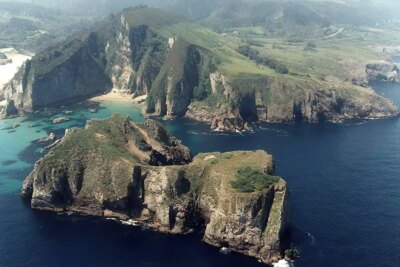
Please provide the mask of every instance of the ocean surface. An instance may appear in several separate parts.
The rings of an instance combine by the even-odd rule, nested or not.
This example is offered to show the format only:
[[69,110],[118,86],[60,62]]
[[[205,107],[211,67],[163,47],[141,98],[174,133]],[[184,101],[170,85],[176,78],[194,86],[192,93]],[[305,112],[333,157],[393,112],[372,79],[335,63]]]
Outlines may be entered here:
[[[400,266],[400,120],[396,118],[372,121],[361,121],[342,124],[294,125],[282,125],[260,124],[254,134],[226,134],[209,132],[209,126],[182,119],[163,123],[192,150],[193,154],[201,152],[264,149],[275,157],[277,174],[285,178],[288,182],[293,213],[292,244],[301,251],[301,258],[295,262],[297,267]],[[75,126],[82,127],[89,118],[106,118],[116,111],[130,116],[135,120],[142,120],[139,109],[123,103],[104,102],[98,113],[92,115],[86,107],[80,106],[65,108],[62,112],[72,113],[70,122],[52,126],[50,118],[64,116],[61,111],[39,115],[34,118],[22,118],[0,121],[0,266],[120,266],[151,267],[250,267],[263,266],[254,259],[233,253],[224,256],[218,250],[201,242],[199,236],[171,236],[142,230],[107,220],[61,215],[34,211],[20,199],[19,192],[24,178],[30,171],[35,161],[42,156],[41,151],[46,144],[39,145],[31,141],[47,136],[51,131],[61,136],[66,128]],[[400,85],[376,83],[375,87],[378,93],[392,99],[400,105]],[[13,128],[18,123],[19,127]]]

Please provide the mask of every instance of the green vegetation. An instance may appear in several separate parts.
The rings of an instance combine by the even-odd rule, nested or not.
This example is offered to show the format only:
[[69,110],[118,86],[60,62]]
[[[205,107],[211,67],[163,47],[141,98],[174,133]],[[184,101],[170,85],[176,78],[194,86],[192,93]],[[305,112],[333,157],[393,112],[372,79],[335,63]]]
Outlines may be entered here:
[[125,148],[127,141],[124,128],[125,117],[121,115],[113,115],[112,118],[105,120],[92,121],[87,129],[73,129],[71,134],[69,134],[63,142],[50,152],[56,156],[52,158],[60,163],[69,162],[73,158],[78,156],[83,159],[85,155],[92,154],[99,155],[106,160],[113,160],[123,158],[133,161],[134,160],[132,156]]
[[231,181],[231,186],[239,192],[248,193],[259,191],[263,190],[278,182],[280,178],[275,176],[267,175],[260,169],[249,166],[243,167],[238,170],[237,171],[235,179]]
[[268,57],[259,55],[259,51],[252,48],[249,45],[239,46],[238,52],[252,60],[257,62],[257,64],[261,64],[265,66],[267,66],[273,69],[277,72],[281,74],[285,74],[289,73],[289,71],[286,66],[276,60],[268,58]]
[[218,164],[219,163],[219,159],[213,159],[212,161],[211,159],[211,164],[214,165]]
[[[365,63],[370,60],[387,59],[390,55],[384,48],[393,46],[399,40],[398,29],[387,27],[378,28],[373,25],[350,26],[346,24],[332,23],[325,19],[326,10],[312,9],[308,6],[297,6],[299,10],[276,3],[278,8],[258,10],[266,20],[241,22],[226,25],[218,30],[219,34],[208,29],[197,22],[159,9],[142,7],[126,9],[121,13],[112,16],[89,33],[77,35],[55,47],[49,48],[35,57],[32,64],[35,76],[50,72],[65,61],[73,66],[78,65],[82,58],[95,61],[96,65],[106,68],[107,77],[120,77],[125,71],[111,69],[121,63],[119,47],[113,43],[120,30],[121,23],[126,21],[130,29],[129,37],[135,40],[131,45],[134,73],[129,76],[129,89],[133,92],[148,92],[147,111],[164,115],[179,116],[185,113],[189,104],[216,108],[240,108],[242,97],[251,105],[255,102],[261,108],[268,108],[288,122],[292,116],[294,101],[300,101],[307,98],[317,90],[332,89],[335,94],[330,94],[329,98],[370,94],[367,90],[352,84],[355,76],[365,74]],[[220,72],[220,77],[230,86],[224,87],[221,82],[216,84],[216,93],[211,93],[210,73]],[[265,22],[277,15],[277,10],[282,10],[282,16],[270,25]],[[176,39],[171,49],[167,46],[169,38]],[[232,91],[228,97],[223,93],[228,87]],[[212,13],[213,23],[222,25]],[[105,46],[110,52],[105,56]],[[252,98],[255,93],[256,101],[246,98]],[[271,111],[268,116],[274,117]]]

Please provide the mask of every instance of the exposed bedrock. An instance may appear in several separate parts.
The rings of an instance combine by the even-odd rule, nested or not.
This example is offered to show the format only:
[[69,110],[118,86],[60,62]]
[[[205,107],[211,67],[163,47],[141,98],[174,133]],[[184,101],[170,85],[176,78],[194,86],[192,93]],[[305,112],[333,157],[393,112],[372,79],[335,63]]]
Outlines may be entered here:
[[[85,129],[70,129],[65,137],[52,148],[45,157],[38,161],[30,175],[25,180],[21,196],[30,201],[32,208],[60,212],[72,212],[85,215],[114,218],[126,221],[132,220],[136,223],[157,231],[176,234],[186,234],[195,231],[202,232],[204,241],[214,246],[223,247],[257,258],[267,263],[273,258],[280,255],[284,248],[283,236],[287,233],[290,222],[290,211],[288,205],[288,193],[285,181],[278,177],[273,176],[273,166],[272,157],[263,151],[245,151],[226,153],[215,153],[201,154],[192,159],[189,150],[157,123],[150,120],[138,125],[119,115],[107,120],[90,122]],[[240,168],[255,168],[264,178],[273,181],[261,187],[243,192],[234,188],[232,183]]]

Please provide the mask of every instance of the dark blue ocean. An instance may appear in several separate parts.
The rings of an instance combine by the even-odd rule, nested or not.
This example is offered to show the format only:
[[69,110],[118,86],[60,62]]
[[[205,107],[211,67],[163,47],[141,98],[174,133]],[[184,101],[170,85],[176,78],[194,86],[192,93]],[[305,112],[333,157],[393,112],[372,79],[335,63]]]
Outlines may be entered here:
[[[296,263],[296,267],[400,266],[400,119],[355,122],[343,124],[293,125],[281,125],[261,124],[255,134],[231,135],[210,132],[208,126],[181,119],[164,124],[196,154],[200,152],[263,149],[275,156],[277,174],[285,178],[288,182],[293,213],[292,244],[300,250],[302,256]],[[0,121],[0,266],[124,266],[147,267],[250,267],[263,266],[254,259],[235,254],[223,255],[216,249],[203,244],[198,236],[170,236],[121,225],[112,221],[52,214],[32,210],[19,197],[19,191],[23,180],[39,157],[43,146],[30,142],[54,132],[61,136],[65,127],[82,126],[86,120],[94,116],[100,118],[110,116],[114,111],[130,115],[134,120],[141,120],[138,109],[126,104],[106,102],[98,114],[92,114],[82,107],[76,107],[69,123],[55,126],[46,118],[54,118],[63,114],[44,114],[42,118],[22,118],[4,121]],[[375,84],[376,91],[400,104],[400,86],[392,84]],[[22,125],[15,129],[8,128],[16,123]]]

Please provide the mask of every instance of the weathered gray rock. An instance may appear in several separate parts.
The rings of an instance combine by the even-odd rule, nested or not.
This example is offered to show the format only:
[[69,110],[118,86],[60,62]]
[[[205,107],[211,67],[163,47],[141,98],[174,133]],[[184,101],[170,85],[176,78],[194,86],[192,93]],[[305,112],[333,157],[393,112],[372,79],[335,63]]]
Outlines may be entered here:
[[70,119],[66,117],[59,117],[61,118],[56,118],[52,120],[52,123],[55,124],[60,124],[66,122],[68,122]]
[[393,63],[384,61],[380,61],[382,62],[371,63],[366,65],[366,69],[367,79],[370,81],[376,81],[395,82],[400,82],[400,71],[397,65]]
[[286,183],[278,177],[278,182],[259,191],[244,193],[239,192],[230,185],[238,168],[253,166],[271,175],[273,170],[272,157],[262,151],[201,154],[192,159],[189,150],[157,123],[151,120],[138,124],[120,116],[115,116],[111,119],[100,121],[93,121],[87,125],[86,129],[71,129],[60,142],[51,148],[48,154],[36,163],[32,172],[25,180],[22,191],[22,196],[30,201],[32,207],[36,209],[63,212],[72,212],[85,215],[116,218],[124,221],[128,224],[142,225],[154,230],[169,233],[184,234],[199,230],[204,232],[204,241],[214,246],[223,247],[257,258],[269,264],[272,258],[279,256],[284,249],[282,239],[289,226],[290,220],[290,212],[288,208],[288,195]]
[[7,102],[6,101],[5,105],[0,105],[0,119],[7,118],[11,117],[16,116],[20,113],[19,112],[16,108],[13,101],[12,100]]
[[50,133],[48,137],[42,138],[35,141],[38,143],[44,143],[52,141],[56,141],[57,140],[57,136],[53,133]]

